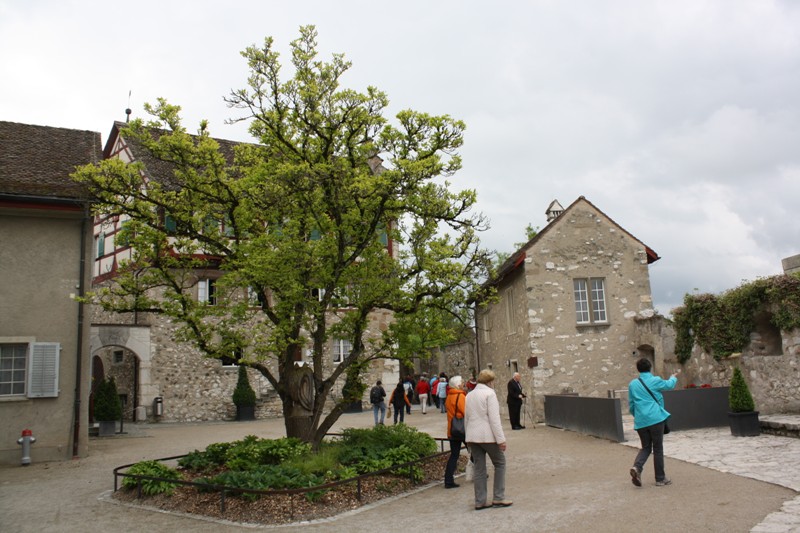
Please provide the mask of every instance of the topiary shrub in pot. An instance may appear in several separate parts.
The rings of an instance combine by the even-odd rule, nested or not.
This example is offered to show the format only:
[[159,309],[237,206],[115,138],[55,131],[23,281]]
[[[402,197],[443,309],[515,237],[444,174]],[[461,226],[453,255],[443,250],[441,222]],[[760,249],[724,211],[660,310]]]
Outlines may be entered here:
[[121,419],[122,415],[122,405],[118,395],[116,385],[113,377],[108,380],[104,379],[100,381],[95,391],[94,400],[94,419],[98,421],[99,425],[99,436],[108,436],[113,435],[116,431],[116,421]]
[[756,436],[760,435],[760,425],[758,417],[758,411],[755,411],[755,404],[747,384],[740,369],[735,366],[729,390],[729,420],[732,436]]
[[255,420],[255,414],[256,394],[249,382],[246,366],[240,365],[238,369],[238,381],[233,393],[233,401],[236,406],[236,420]]

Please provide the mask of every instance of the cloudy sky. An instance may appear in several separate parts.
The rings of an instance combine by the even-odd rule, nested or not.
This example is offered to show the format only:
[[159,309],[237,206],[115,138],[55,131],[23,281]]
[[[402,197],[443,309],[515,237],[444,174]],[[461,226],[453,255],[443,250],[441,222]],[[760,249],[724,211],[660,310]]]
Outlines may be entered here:
[[222,97],[245,85],[247,70],[239,51],[272,35],[287,64],[288,43],[297,37],[299,25],[317,25],[322,59],[341,51],[354,63],[343,84],[358,91],[374,84],[391,98],[390,114],[409,108],[434,114],[447,114],[467,122],[462,171],[451,180],[455,188],[476,188],[480,210],[491,220],[491,229],[482,236],[486,248],[509,252],[523,239],[526,225],[544,227],[546,206],[556,198],[566,207],[582,194],[663,258],[650,267],[655,306],[666,315],[690,292],[721,292],[753,278],[781,273],[781,258],[800,253],[800,37],[800,2],[759,0],[575,1],[321,0],[211,2],[170,0],[126,2],[49,0],[0,0],[0,120],[97,131],[106,139],[114,120],[125,120],[125,107],[143,117],[143,103],[163,97],[183,108],[184,123],[193,131],[202,118],[209,119],[214,137],[250,141],[244,127],[223,124],[235,112],[225,107]]

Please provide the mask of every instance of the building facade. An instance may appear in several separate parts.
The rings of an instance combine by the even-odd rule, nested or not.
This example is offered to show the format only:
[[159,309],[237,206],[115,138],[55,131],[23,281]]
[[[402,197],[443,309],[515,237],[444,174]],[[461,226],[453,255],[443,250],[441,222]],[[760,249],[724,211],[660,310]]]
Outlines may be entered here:
[[0,121],[0,273],[0,406],[0,423],[4,437],[0,442],[0,463],[19,463],[21,454],[17,439],[23,430],[30,429],[36,440],[31,449],[32,462],[60,460],[84,456],[88,450],[89,344],[89,320],[86,308],[78,299],[90,283],[92,221],[85,192],[69,177],[77,165],[97,162],[101,156],[100,133]]
[[[116,313],[105,311],[95,306],[93,310],[91,332],[92,371],[95,380],[105,376],[114,376],[124,406],[125,418],[134,421],[188,422],[233,419],[235,412],[232,396],[237,379],[238,368],[234,359],[216,359],[207,357],[193,345],[175,340],[176,325],[167,317],[150,313]],[[122,216],[97,217],[94,224],[92,281],[95,288],[113,283],[119,263],[132,258],[132,249],[119,235],[126,221]],[[118,158],[129,163],[135,161],[142,162],[151,175],[170,172],[163,162],[152,159],[144,149],[120,135],[124,123],[114,123],[104,150],[104,158]],[[256,414],[257,418],[282,416],[282,403],[277,393],[267,379],[251,367],[248,371],[251,384],[257,393]],[[212,267],[195,270],[191,293],[195,299],[213,304],[216,280],[224,273]],[[399,380],[399,363],[393,360],[376,360],[371,363],[363,379],[370,384],[380,378],[388,387]],[[325,346],[325,371],[326,375],[351,350],[349,341],[333,338]],[[366,343],[378,339],[394,318],[389,311],[377,311],[370,315]],[[215,138],[226,157],[232,157],[235,142]],[[300,350],[297,365],[310,363],[310,350]],[[340,398],[343,376],[331,393],[330,402]],[[246,294],[241,294],[240,298],[251,298]],[[391,254],[391,240],[387,245]]]
[[520,372],[524,389],[528,396],[528,416],[543,420],[543,401],[546,394],[575,393],[585,396],[603,397],[627,386],[634,372],[634,361],[643,355],[658,363],[664,359],[651,344],[641,342],[636,322],[655,316],[650,287],[649,265],[660,258],[656,253],[624,229],[584,197],[580,197],[565,209],[555,200],[547,210],[549,223],[502,265],[492,282],[497,292],[496,301],[476,306],[477,355],[479,368],[492,367],[498,376],[498,393],[504,406],[506,393],[504,386],[515,372]]

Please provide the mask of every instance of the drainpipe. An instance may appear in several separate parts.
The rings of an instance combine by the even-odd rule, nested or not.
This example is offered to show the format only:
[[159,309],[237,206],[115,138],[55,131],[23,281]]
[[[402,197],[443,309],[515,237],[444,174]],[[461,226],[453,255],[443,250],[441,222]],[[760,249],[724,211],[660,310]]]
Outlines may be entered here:
[[476,358],[476,375],[480,372],[481,368],[480,348],[480,344],[478,318],[478,306],[476,302],[474,315],[475,317],[475,338],[476,344],[475,348]]
[[[85,305],[82,301],[78,301],[78,318],[76,352],[75,393],[73,419],[73,459],[78,458],[79,454],[80,434],[81,402],[82,368],[82,357],[84,329],[84,319]],[[88,203],[84,208],[84,215],[81,223],[79,283],[78,290],[79,299],[83,297],[85,292],[86,249],[86,236],[89,222],[91,220]]]

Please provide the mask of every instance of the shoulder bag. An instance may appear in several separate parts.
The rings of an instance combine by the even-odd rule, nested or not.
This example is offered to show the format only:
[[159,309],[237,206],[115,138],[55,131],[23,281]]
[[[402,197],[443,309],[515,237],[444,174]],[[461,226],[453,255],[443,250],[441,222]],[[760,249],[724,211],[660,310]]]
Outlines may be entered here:
[[[640,376],[639,380],[653,399],[657,404],[659,403],[656,398],[652,392],[647,386]],[[666,434],[670,433],[671,429],[670,429],[666,420],[664,422],[664,429],[663,433]]]
[[456,410],[455,415],[452,420],[450,430],[451,439],[463,441],[466,441],[464,417],[458,417],[458,409],[459,399],[460,398],[456,397]]

